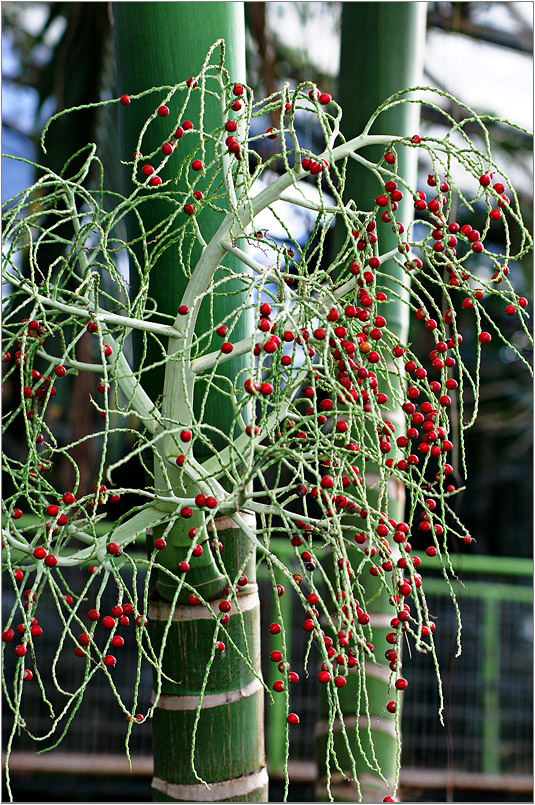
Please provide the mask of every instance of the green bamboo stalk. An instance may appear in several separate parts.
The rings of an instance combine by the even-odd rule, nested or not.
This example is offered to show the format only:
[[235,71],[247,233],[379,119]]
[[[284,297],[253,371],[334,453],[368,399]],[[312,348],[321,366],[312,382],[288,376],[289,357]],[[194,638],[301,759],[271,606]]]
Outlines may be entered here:
[[[153,727],[154,759],[153,797],[155,801],[266,801],[267,791],[263,739],[263,688],[260,683],[259,602],[255,581],[255,561],[249,540],[225,517],[214,522],[223,546],[222,561],[231,580],[244,567],[249,580],[234,603],[226,629],[220,628],[218,602],[225,594],[226,581],[208,549],[187,580],[210,605],[193,607],[183,603],[170,607],[176,587],[163,572],[159,575],[149,617],[149,629],[153,648],[158,654],[167,631],[162,667],[165,675],[175,681],[173,685],[155,673]],[[135,94],[153,86],[173,85],[199,73],[210,46],[221,38],[225,40],[225,64],[233,81],[245,81],[245,43],[243,3],[130,2],[113,4],[119,93]],[[179,267],[177,247],[165,249],[151,271],[149,293],[163,313],[175,317],[189,283]],[[124,158],[131,160],[140,128],[156,107],[155,94],[133,102],[121,119],[121,141]],[[216,390],[210,392],[203,419],[231,436],[234,418],[231,404]],[[165,564],[176,572],[176,559],[182,559],[192,521],[176,523],[168,537]],[[220,322],[243,302],[243,295],[235,295],[243,287],[237,282],[225,286],[230,295],[217,297],[214,321]],[[144,385],[153,401],[164,392],[164,366],[144,374]],[[201,217],[202,235],[207,243],[221,225],[221,216],[205,208]],[[207,98],[203,124],[207,132],[221,125],[221,108],[212,98]],[[167,217],[169,209],[161,200],[144,213],[143,225],[149,230]],[[196,324],[197,333],[210,332],[213,326],[208,305],[201,305]],[[174,389],[168,389],[169,399],[163,410],[178,420],[185,401],[174,398]],[[232,379],[245,363],[246,356],[240,356],[222,365],[219,371]],[[250,314],[243,314],[233,334],[237,341],[252,333]],[[199,119],[198,95],[194,93],[187,115],[192,120]],[[232,256],[226,256],[224,264],[242,272],[246,268]],[[189,262],[193,270],[201,255],[201,246],[194,246]],[[146,359],[149,364],[160,357],[152,346]],[[227,646],[223,654],[213,648],[219,640]],[[193,137],[188,137],[188,151],[196,145]],[[171,178],[170,169],[163,170],[162,179]],[[139,361],[141,342],[138,338],[136,353]],[[135,293],[137,278],[135,273],[131,278]],[[216,449],[225,445],[214,438]],[[202,461],[202,451],[196,451],[195,457]],[[203,394],[195,395],[195,406]]]
[[[416,85],[422,80],[426,3],[364,3],[343,3],[340,71],[337,99],[344,110],[342,125],[345,136],[349,138],[362,131],[374,111],[385,99],[399,90]],[[376,656],[381,666],[366,663],[369,671],[366,682],[369,718],[365,715],[365,702],[361,694],[359,707],[359,681],[356,674],[351,674],[340,698],[341,708],[347,719],[347,732],[356,763],[362,802],[376,802],[393,793],[397,757],[395,721],[401,714],[390,715],[385,709],[386,703],[395,698],[395,691],[387,692],[389,669],[384,663],[384,652],[388,645],[385,640],[392,609],[384,592],[380,593],[377,580],[365,573],[361,580],[365,590],[364,600],[371,603],[365,608],[371,619]],[[418,132],[419,108],[416,104],[403,104],[381,116],[379,125],[373,125],[370,134],[393,132],[402,137]],[[359,205],[373,200],[383,189],[371,171],[352,160],[347,169],[346,198],[355,198]],[[321,704],[317,740],[319,768],[317,798],[325,798],[327,727],[327,698],[324,694]],[[407,342],[409,307],[401,299],[387,302],[382,311],[392,331],[398,335],[401,343]],[[407,148],[397,149],[399,172],[413,187],[416,179],[416,151]],[[336,802],[360,797],[357,786],[335,774],[330,785],[331,795]],[[333,744],[342,769],[350,775],[351,765],[340,726],[334,722]],[[398,521],[404,520],[403,489],[396,487],[389,497],[389,516]],[[406,227],[412,218],[412,198],[406,193],[397,210],[397,217]],[[407,281],[403,272],[392,260],[382,262],[381,269],[403,283],[395,286],[397,294]],[[396,250],[397,241],[389,226],[380,222],[382,251]],[[384,145],[369,148],[366,157],[372,161],[379,160],[384,152]],[[374,753],[388,786],[368,763]],[[359,750],[356,736],[357,730],[363,753]],[[373,742],[373,754],[370,747],[369,734]],[[336,232],[339,242],[344,233]],[[374,468],[369,466],[366,473],[373,473]],[[398,422],[395,434],[400,435]]]

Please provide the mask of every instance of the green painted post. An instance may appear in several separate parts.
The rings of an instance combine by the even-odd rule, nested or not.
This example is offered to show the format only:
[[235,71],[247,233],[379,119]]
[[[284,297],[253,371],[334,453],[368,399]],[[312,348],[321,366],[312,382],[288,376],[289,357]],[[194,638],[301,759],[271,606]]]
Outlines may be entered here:
[[[286,755],[285,751],[284,730],[286,726],[286,705],[284,695],[275,693],[273,704],[269,704],[268,721],[266,740],[266,751],[269,773],[278,777],[283,775]],[[292,590],[287,590],[285,595],[279,598],[278,602],[283,622],[287,625],[292,623],[291,615],[292,611]],[[281,552],[276,554],[286,566],[290,566],[291,559],[287,544],[281,541]],[[272,690],[274,682],[280,678],[277,663],[270,663],[269,674],[269,683]],[[272,616],[272,621],[277,621],[277,611],[276,606],[277,602],[274,597],[271,608]],[[291,648],[291,631],[287,635],[287,648]]]
[[[219,602],[227,584],[211,560],[211,551],[205,551],[207,561],[194,582],[212,608],[190,606],[181,598],[174,610],[163,659],[163,672],[175,682],[165,681],[153,713],[154,775],[152,786],[154,801],[267,801],[267,784],[263,740],[263,689],[260,682],[260,609],[255,577],[255,559],[249,542],[227,517],[216,520],[217,535],[223,544],[222,559],[229,576],[233,579],[249,555],[245,570],[249,582],[240,591],[230,613],[227,636],[219,627]],[[233,82],[245,82],[245,35],[243,3],[205,2],[120,2],[113,5],[118,92],[133,95],[154,86],[172,86],[200,72],[208,50],[218,39],[225,39],[225,65]],[[150,270],[149,293],[162,313],[175,317],[187,284],[181,261],[194,267],[202,248],[196,243],[188,257],[186,247],[175,243],[163,249]],[[152,93],[123,108],[119,126],[123,158],[131,161],[140,129],[163,99]],[[174,591],[162,573],[158,580],[149,612],[149,630],[153,646],[158,652]],[[241,303],[242,284],[224,288],[230,295],[218,297],[214,310],[202,304],[197,323],[197,334],[208,333]],[[211,389],[202,418],[232,437],[234,414],[229,399]],[[185,525],[178,524],[167,537],[168,545],[161,560],[176,573],[177,561],[187,549],[191,520]],[[171,212],[165,199],[142,205],[144,229],[156,231]],[[167,118],[157,119],[147,134],[146,153],[159,150],[164,139],[169,137]],[[154,401],[163,395],[165,365],[143,374],[144,386]],[[222,221],[220,214],[205,207],[198,216],[198,225],[207,243]],[[204,130],[208,132],[223,124],[219,102],[207,95],[203,115]],[[177,142],[177,160],[168,164],[161,174],[163,180],[175,178],[171,168],[200,142],[194,133]],[[188,120],[200,121],[199,93],[194,92],[187,108]],[[250,314],[244,314],[234,332],[237,341],[251,333]],[[246,360],[245,356],[226,363],[222,372],[232,379]],[[149,343],[145,365],[162,358],[157,346]],[[127,221],[130,241],[139,235],[139,225],[133,216]],[[136,271],[131,268],[131,283],[134,294],[140,285]],[[135,361],[139,362],[143,347],[139,339],[134,345]],[[199,406],[204,391],[196,386],[194,408]],[[250,655],[253,671],[244,664],[238,653]],[[223,653],[214,650],[215,643],[221,639],[227,647]],[[225,265],[244,270],[230,258],[225,258]],[[210,665],[208,682],[203,692],[205,672]],[[140,248],[135,254],[143,266],[143,254]],[[176,101],[171,100],[172,114],[177,115]],[[214,438],[214,447],[219,450],[223,442]],[[196,457],[202,460],[204,454],[196,449]],[[207,162],[211,159],[207,142]]]
[[482,666],[483,687],[482,691],[483,701],[483,722],[482,726],[483,750],[483,774],[500,774],[500,729],[499,684],[500,671],[499,654],[499,610],[498,601],[494,598],[484,599],[483,610],[482,639],[484,660]]

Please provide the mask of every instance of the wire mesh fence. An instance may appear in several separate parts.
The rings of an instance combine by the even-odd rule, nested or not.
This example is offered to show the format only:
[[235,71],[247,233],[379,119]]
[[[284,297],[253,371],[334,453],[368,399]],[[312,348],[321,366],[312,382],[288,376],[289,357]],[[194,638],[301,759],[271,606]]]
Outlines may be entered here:
[[[532,576],[500,576],[497,572],[483,575],[469,574],[458,591],[463,623],[461,657],[455,657],[457,624],[454,609],[446,589],[431,576],[427,581],[429,611],[437,620],[435,639],[445,698],[444,726],[440,725],[437,681],[431,656],[404,652],[404,674],[411,682],[402,702],[403,767],[484,774],[525,776],[532,774],[533,692],[532,656],[533,642]],[[89,685],[65,738],[57,751],[95,756],[121,757],[128,727],[106,679],[98,673]],[[302,628],[302,613],[288,593],[286,605],[292,612],[292,629],[288,638],[292,667],[300,673],[300,683],[290,686],[290,707],[300,715],[300,724],[291,730],[291,757],[310,768],[316,757],[314,733],[318,717],[320,652],[310,651],[307,673],[302,670],[307,637]],[[55,691],[44,670],[51,667],[61,631],[52,601],[43,602],[39,622],[44,631],[37,644],[39,664],[50,703],[58,711],[66,700]],[[268,764],[275,777],[283,757],[285,717],[281,717],[282,696],[271,706],[266,700],[266,745]],[[125,640],[112,676],[118,691],[126,703],[135,683],[136,646],[131,624],[121,630]],[[41,737],[49,732],[50,717],[35,680],[24,689],[24,714],[33,733]],[[66,644],[56,662],[57,681],[65,691],[75,690],[83,677],[83,660],[75,655],[73,642]],[[129,745],[133,757],[151,757],[151,722],[135,725]],[[271,583],[260,576],[259,585],[262,607],[262,634],[273,619]],[[13,752],[41,749],[53,745],[61,734],[56,732],[37,746],[22,729],[14,741]],[[150,704],[152,685],[150,669],[145,667],[140,678],[139,712],[145,713]],[[15,668],[16,658],[7,646],[5,674],[7,686]],[[3,736],[5,748],[11,726],[8,708],[4,707]],[[7,592],[3,599],[4,622],[15,602]],[[262,674],[268,684],[273,672],[267,651]],[[100,611],[108,611],[117,602],[104,596]],[[67,581],[75,591],[77,580],[67,575]],[[76,699],[62,721],[65,726]]]

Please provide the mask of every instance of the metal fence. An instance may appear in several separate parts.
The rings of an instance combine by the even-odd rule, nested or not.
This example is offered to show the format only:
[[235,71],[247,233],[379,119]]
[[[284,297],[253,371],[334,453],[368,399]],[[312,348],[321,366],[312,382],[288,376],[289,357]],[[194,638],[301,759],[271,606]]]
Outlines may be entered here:
[[[465,586],[454,584],[462,612],[462,656],[454,659],[456,622],[454,608],[442,579],[426,570],[425,585],[430,611],[438,621],[435,637],[445,696],[445,727],[440,724],[438,716],[439,699],[434,666],[430,655],[415,654],[404,662],[404,673],[411,683],[403,698],[403,780],[408,786],[427,770],[438,776],[434,788],[446,779],[489,779],[496,787],[513,780],[527,791],[532,774],[533,692],[533,597],[531,561],[485,557],[463,557],[462,571]],[[104,756],[117,759],[116,768],[127,770],[123,758],[126,726],[106,679],[97,674],[88,688],[65,741],[50,755],[42,755],[38,766],[44,769],[58,752],[84,758],[83,769],[70,767],[71,771],[97,770]],[[319,684],[317,680],[319,652],[310,652],[308,677],[301,673],[301,683],[290,687],[291,708],[300,714],[300,724],[291,730],[291,772],[296,778],[309,779],[314,773],[315,748],[314,733],[318,710]],[[284,700],[276,695],[274,705],[266,704],[266,750],[271,777],[279,775],[284,761]],[[43,601],[39,620],[44,632],[38,643],[40,668],[49,668],[60,633],[52,602]],[[279,600],[292,620],[290,644],[292,665],[299,671],[306,644],[301,607],[290,593]],[[36,734],[45,734],[51,726],[47,707],[42,703],[37,684],[25,684],[24,711]],[[126,640],[113,679],[126,702],[135,678],[135,640]],[[58,679],[66,689],[73,689],[81,678],[83,661],[75,657],[70,644],[62,654],[57,665]],[[132,756],[147,759],[142,768],[149,771],[151,751],[150,723],[137,726],[131,737]],[[259,586],[262,603],[262,635],[274,616],[270,583],[259,570]],[[152,686],[150,668],[141,675],[140,712],[149,706]],[[19,752],[35,751],[35,745],[22,731],[14,743],[13,767],[16,771]],[[5,671],[7,681],[14,672],[15,659],[8,650]],[[4,747],[10,728],[9,711],[5,706],[3,724]],[[268,684],[276,669],[268,659],[262,671]],[[114,603],[111,589],[102,600],[102,611],[110,609]],[[4,618],[14,602],[4,591],[3,606]],[[53,705],[57,703],[50,686],[46,686]]]

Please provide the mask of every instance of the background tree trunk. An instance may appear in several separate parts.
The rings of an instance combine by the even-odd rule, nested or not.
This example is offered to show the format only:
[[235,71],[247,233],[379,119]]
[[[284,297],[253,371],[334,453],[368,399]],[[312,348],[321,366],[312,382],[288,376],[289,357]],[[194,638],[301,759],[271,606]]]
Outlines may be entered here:
[[[342,4],[341,58],[337,99],[344,111],[342,129],[346,138],[358,135],[376,109],[385,99],[399,90],[421,83],[425,40],[426,3],[359,2]],[[359,681],[356,674],[350,674],[350,683],[339,692],[342,709],[347,715],[346,725],[356,763],[362,802],[380,802],[386,794],[392,795],[397,753],[395,723],[401,714],[391,715],[384,709],[388,700],[387,687],[390,672],[387,666],[367,662],[366,683],[370,721],[366,718],[363,699],[355,717]],[[393,613],[384,592],[376,596],[381,585],[366,571],[361,578],[365,591],[365,601],[371,600],[366,610],[370,616],[376,658],[384,663],[384,652],[388,646],[384,638],[391,629],[389,623]],[[370,171],[354,161],[347,165],[346,200],[354,198],[359,209],[367,209],[373,205],[375,197],[384,190]],[[370,131],[374,134],[394,133],[402,137],[419,132],[419,105],[404,104],[382,115]],[[326,766],[325,760],[328,703],[325,693],[322,698],[317,738],[319,764],[318,799],[325,797]],[[381,312],[387,319],[389,328],[399,335],[400,343],[406,342],[408,329],[408,306],[395,299],[382,306]],[[397,148],[398,171],[414,188],[417,176],[417,153],[415,149]],[[331,792],[336,801],[358,800],[357,787],[337,773],[332,777]],[[391,485],[388,516],[399,522],[404,519],[404,501],[403,486]],[[342,767],[349,775],[351,767],[339,725],[335,722],[334,749]],[[354,736],[357,729],[366,758],[371,761],[368,727],[372,735],[374,751],[378,764],[389,783],[387,788],[377,772],[370,767],[361,753]],[[390,225],[377,221],[382,253],[395,248],[397,242]],[[406,192],[395,215],[406,227],[413,217],[413,198]],[[406,274],[391,261],[380,268],[406,283]],[[384,413],[396,426],[396,437],[401,435],[404,423],[396,414]],[[373,161],[381,158],[385,147],[366,149],[366,158]],[[375,469],[368,465],[367,476],[372,475]],[[345,233],[338,232],[339,246]],[[369,492],[370,505],[377,503]]]
[[[176,683],[165,682],[153,718],[154,764],[153,795],[155,801],[267,801],[267,788],[263,740],[263,690],[258,679],[230,645],[224,653],[213,652],[214,641],[225,637],[217,634],[216,622],[205,607],[176,606],[164,654],[163,669]],[[211,44],[222,37],[226,41],[225,65],[233,81],[245,81],[245,43],[243,3],[125,2],[113,4],[119,93],[133,94],[154,86],[173,85],[199,73]],[[223,544],[222,557],[229,576],[233,578],[250,555],[244,570],[249,580],[237,599],[245,627],[244,631],[234,602],[227,630],[241,653],[249,652],[255,672],[260,673],[259,599],[255,580],[255,558],[247,538],[226,518],[216,519],[217,535]],[[174,244],[162,253],[151,270],[149,294],[156,300],[159,311],[175,316],[187,282],[179,263],[178,245]],[[124,158],[131,160],[140,128],[160,102],[153,93],[123,109],[121,135]],[[170,612],[168,601],[174,592],[161,579],[158,585],[159,598],[153,601],[148,615],[151,638],[157,648]],[[215,391],[210,395],[203,419],[232,435],[233,413],[229,402]],[[219,596],[224,595],[224,579],[207,577],[203,593],[218,616]],[[155,400],[163,393],[163,367],[144,374],[144,386]],[[216,324],[241,303],[240,296],[216,297],[214,315]],[[204,129],[209,132],[222,124],[220,106],[207,97],[204,118]],[[173,546],[179,550],[192,523],[189,519],[186,526],[177,526],[169,536],[166,559],[178,556]],[[156,226],[169,215],[169,207],[162,201],[151,205],[144,219],[145,228]],[[207,242],[222,219],[215,213],[203,209],[200,226]],[[198,317],[198,333],[211,332],[213,325],[206,305]],[[250,317],[244,315],[234,333],[238,340],[251,332]],[[196,92],[188,106],[188,118],[196,125],[200,109]],[[225,364],[225,373],[232,378],[243,364],[245,357]],[[206,668],[212,663],[197,725],[197,714]],[[196,141],[188,134],[187,143],[178,142],[177,149],[191,150]],[[201,252],[196,246],[191,257],[192,267]],[[172,176],[170,165],[161,175],[164,180]],[[159,357],[153,350],[148,355],[147,364]],[[136,289],[136,276],[131,276],[132,286]],[[151,149],[162,143],[150,142]]]

